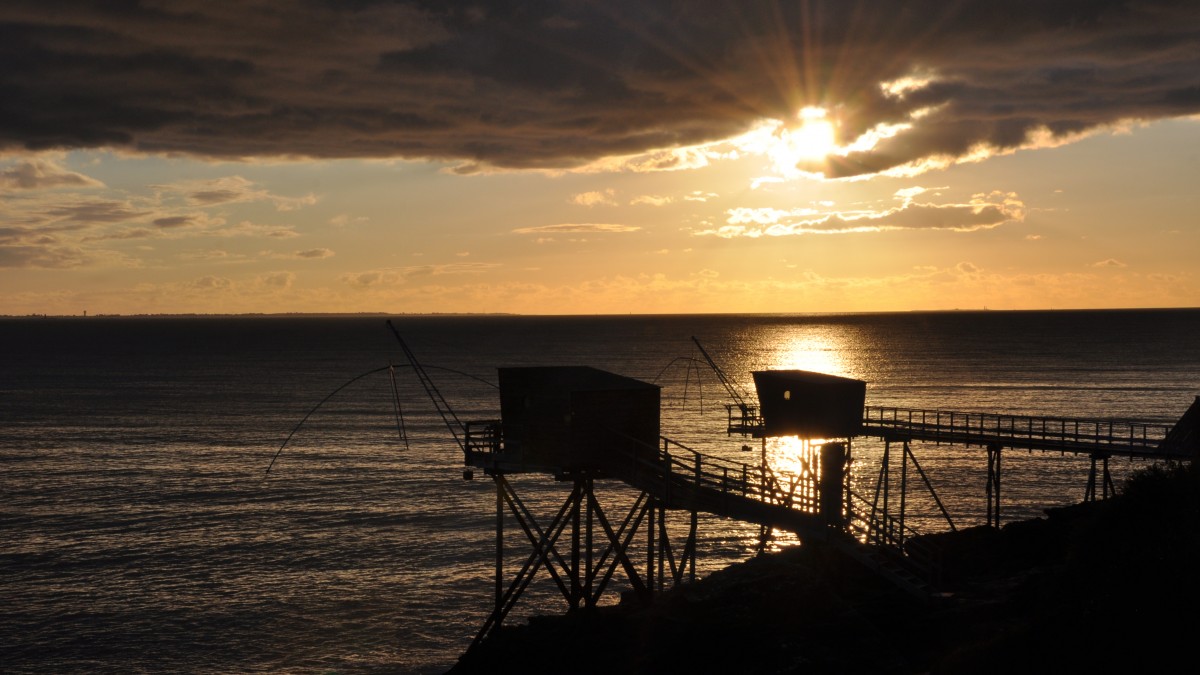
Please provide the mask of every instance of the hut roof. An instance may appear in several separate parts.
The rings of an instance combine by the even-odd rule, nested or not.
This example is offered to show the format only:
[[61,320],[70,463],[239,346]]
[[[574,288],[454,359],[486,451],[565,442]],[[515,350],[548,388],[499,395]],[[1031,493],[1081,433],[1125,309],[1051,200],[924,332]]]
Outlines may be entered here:
[[499,368],[502,392],[506,384],[526,389],[533,389],[545,392],[610,391],[630,390],[661,389],[657,386],[642,381],[587,366],[535,366],[531,367],[521,367]]

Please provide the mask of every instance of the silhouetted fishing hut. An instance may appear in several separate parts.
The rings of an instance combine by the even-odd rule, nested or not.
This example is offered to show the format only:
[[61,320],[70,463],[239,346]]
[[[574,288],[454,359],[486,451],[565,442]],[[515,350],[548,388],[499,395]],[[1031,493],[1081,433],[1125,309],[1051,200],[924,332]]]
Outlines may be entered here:
[[763,434],[768,437],[795,436],[805,439],[833,439],[854,437],[861,432],[866,389],[865,381],[800,370],[769,370],[753,372],[763,423]]
[[585,366],[499,368],[503,464],[513,467],[521,466],[527,471],[567,474],[605,469],[619,455],[626,462],[630,456],[650,459],[656,455],[660,432],[660,387],[627,377]]
[[845,471],[849,456],[848,439],[861,434],[866,385],[864,381],[802,370],[771,370],[753,372],[762,421],[760,434],[763,438],[795,436],[803,440],[826,440],[820,447],[819,511],[828,524],[840,524],[844,521]]
[[[546,569],[572,608],[595,606],[616,569],[622,567],[636,595],[644,601],[663,588],[666,576],[679,583],[687,571],[695,575],[695,514],[687,542],[676,563],[665,528],[665,489],[670,477],[669,457],[660,448],[660,386],[585,366],[499,368],[501,420],[466,423],[464,448],[468,466],[483,469],[496,484],[496,572],[494,609],[477,636],[476,643],[502,622],[539,568]],[[505,476],[524,473],[546,473],[573,486],[555,517],[543,526],[533,516]],[[656,494],[642,493],[623,521],[610,521],[596,493],[595,480],[612,477],[629,483],[651,481]],[[506,512],[520,526],[533,550],[510,582],[505,579],[505,528]],[[630,549],[636,531],[641,533],[646,566],[635,565]]]

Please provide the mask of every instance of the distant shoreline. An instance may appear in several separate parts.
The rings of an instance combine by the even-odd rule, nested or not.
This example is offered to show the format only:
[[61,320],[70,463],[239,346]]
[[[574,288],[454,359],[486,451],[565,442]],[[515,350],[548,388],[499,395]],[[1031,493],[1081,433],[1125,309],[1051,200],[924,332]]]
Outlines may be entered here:
[[157,319],[189,318],[194,319],[263,318],[365,318],[387,316],[420,317],[450,317],[521,316],[516,314],[500,313],[396,313],[374,312],[339,313],[297,313],[231,313],[227,314],[211,313],[164,313],[142,314],[98,314],[70,315],[50,314],[0,315],[0,319]]
[[282,312],[216,313],[149,313],[127,314],[114,313],[82,314],[0,314],[0,320],[43,319],[158,319],[300,318],[419,317],[597,317],[601,318],[610,317],[683,317],[688,316],[819,317],[934,314],[1019,314],[1181,312],[1200,311],[1200,307],[1153,307],[1022,309],[992,309],[984,308],[929,309],[847,312],[748,312],[652,313],[591,314],[528,314],[505,312]]

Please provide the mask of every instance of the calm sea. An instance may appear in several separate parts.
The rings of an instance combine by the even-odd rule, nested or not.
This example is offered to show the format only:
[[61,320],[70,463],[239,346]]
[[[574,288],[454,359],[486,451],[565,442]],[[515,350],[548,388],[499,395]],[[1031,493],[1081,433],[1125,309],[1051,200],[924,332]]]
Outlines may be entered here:
[[[459,454],[381,318],[119,318],[0,319],[0,672],[440,672],[452,665],[487,615],[492,590],[494,490],[489,480],[463,481]],[[527,365],[590,365],[663,385],[663,433],[694,447],[738,461],[754,460],[724,430],[726,396],[707,368],[696,368],[695,335],[743,390],[752,393],[751,370],[801,368],[865,379],[868,404],[1062,416],[1175,420],[1200,391],[1200,310],[1088,312],[971,312],[817,316],[397,317],[395,323],[462,420],[496,417],[495,367]],[[1073,456],[1010,453],[1005,466],[1005,517],[1037,516],[1041,508],[1080,500],[1088,462]],[[978,450],[918,445],[913,448],[960,527],[983,520],[985,464]],[[701,522],[699,568],[708,572],[753,554],[757,530],[711,517]],[[563,485],[536,475],[515,481],[532,509],[548,520],[565,495]],[[317,403],[348,380],[394,363],[403,423],[399,426],[387,371],[366,375],[337,392],[301,426],[267,477],[264,471],[285,438]],[[537,583],[510,622],[540,611],[560,612],[552,587]],[[855,447],[855,484],[872,484],[879,450],[865,442]],[[633,495],[619,485],[603,485],[603,496],[617,512]],[[945,527],[916,496],[909,508],[928,529]],[[788,447],[772,445],[769,460],[785,472]]]

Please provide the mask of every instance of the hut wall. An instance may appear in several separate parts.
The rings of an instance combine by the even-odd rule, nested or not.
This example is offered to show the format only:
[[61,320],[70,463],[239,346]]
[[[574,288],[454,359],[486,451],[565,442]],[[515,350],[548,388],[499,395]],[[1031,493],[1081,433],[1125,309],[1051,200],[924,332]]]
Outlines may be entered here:
[[795,436],[812,439],[844,438],[858,435],[861,431],[866,385],[864,381],[805,371],[791,370],[757,371],[753,373],[766,437]]
[[528,466],[548,471],[601,468],[632,452],[650,457],[656,451],[660,427],[660,390],[657,386],[590,367],[500,368],[501,411],[506,453]]

